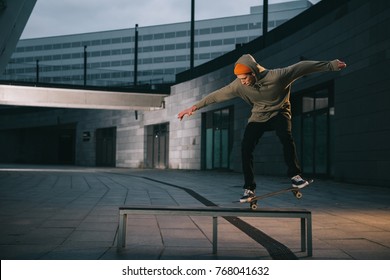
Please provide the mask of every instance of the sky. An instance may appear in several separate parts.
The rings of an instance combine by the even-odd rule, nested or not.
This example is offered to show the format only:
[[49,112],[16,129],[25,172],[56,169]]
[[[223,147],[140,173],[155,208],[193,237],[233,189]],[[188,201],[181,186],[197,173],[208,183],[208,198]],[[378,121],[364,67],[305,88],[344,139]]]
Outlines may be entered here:
[[[59,1],[51,0],[37,0],[36,4],[23,32],[21,39],[35,38],[84,33],[129,28],[133,28],[137,23],[140,27],[191,21],[191,0],[74,0],[63,0]],[[215,18],[247,14],[249,14],[251,6],[262,5],[263,0],[195,0],[195,20]],[[269,0],[270,4],[275,3],[291,1],[293,0]],[[319,2],[319,0],[309,0],[313,3]]]

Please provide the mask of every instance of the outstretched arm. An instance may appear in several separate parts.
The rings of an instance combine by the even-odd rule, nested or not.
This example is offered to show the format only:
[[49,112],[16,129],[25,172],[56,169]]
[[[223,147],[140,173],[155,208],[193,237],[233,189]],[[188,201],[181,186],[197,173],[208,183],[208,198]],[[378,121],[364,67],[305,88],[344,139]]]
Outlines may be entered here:
[[180,112],[179,111],[178,118],[180,120],[182,120],[185,115],[191,116],[197,109],[197,108],[195,105],[191,107]]
[[233,81],[233,82],[226,86],[211,93],[205,97],[193,106],[182,111],[178,114],[178,119],[182,120],[185,115],[191,116],[195,111],[200,109],[206,106],[211,104],[225,101],[234,98],[238,96],[236,88],[236,86],[240,84],[237,80]]
[[305,75],[318,72],[331,71],[338,71],[343,69],[346,67],[346,63],[337,59],[330,61],[301,61],[285,68],[280,69],[281,75],[285,78],[285,82],[288,84]]

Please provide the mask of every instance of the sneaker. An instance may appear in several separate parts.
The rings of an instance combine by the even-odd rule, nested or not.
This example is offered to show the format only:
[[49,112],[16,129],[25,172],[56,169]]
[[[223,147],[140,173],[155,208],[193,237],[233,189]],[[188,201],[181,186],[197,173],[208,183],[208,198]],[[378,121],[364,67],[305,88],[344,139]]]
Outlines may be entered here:
[[297,188],[299,189],[304,187],[308,185],[310,183],[306,180],[302,179],[300,175],[297,175],[291,178],[292,186],[292,187]]
[[240,199],[240,201],[241,203],[250,202],[251,198],[253,198],[255,196],[255,192],[254,190],[246,189],[244,190],[244,194]]

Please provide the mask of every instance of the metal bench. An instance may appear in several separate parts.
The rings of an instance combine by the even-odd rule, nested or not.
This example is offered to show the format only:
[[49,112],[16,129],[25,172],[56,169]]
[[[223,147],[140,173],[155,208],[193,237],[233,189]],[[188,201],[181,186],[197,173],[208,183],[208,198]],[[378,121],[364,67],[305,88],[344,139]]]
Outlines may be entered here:
[[117,249],[122,248],[126,246],[127,215],[156,215],[179,216],[211,216],[213,219],[213,236],[212,240],[213,248],[213,254],[217,254],[218,224],[217,217],[224,217],[234,216],[241,217],[258,217],[281,218],[300,218],[301,236],[301,248],[302,252],[307,251],[307,256],[312,256],[312,227],[311,212],[304,209],[275,209],[265,208],[254,210],[239,208],[207,207],[193,207],[175,206],[169,207],[163,206],[159,207],[155,206],[123,206],[119,208],[119,229],[117,243]]

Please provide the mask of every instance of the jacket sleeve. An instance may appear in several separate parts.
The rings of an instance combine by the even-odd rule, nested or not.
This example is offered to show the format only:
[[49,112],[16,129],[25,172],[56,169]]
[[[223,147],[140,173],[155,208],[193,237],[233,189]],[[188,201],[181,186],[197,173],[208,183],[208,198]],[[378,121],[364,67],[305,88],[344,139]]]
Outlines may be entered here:
[[214,103],[217,103],[229,100],[234,98],[238,96],[238,94],[235,85],[235,81],[234,81],[228,85],[210,93],[197,103],[195,105],[197,109],[199,109],[207,106]]
[[333,71],[338,71],[337,60],[332,60],[334,61],[302,61],[282,69],[281,68],[282,74],[282,75],[286,80],[287,83],[290,83],[303,76],[309,74],[318,72]]

